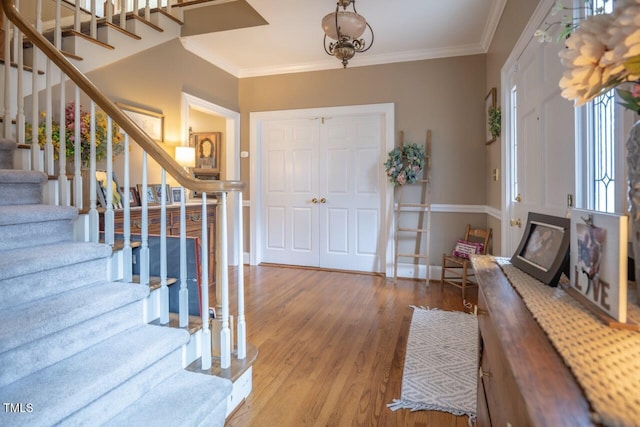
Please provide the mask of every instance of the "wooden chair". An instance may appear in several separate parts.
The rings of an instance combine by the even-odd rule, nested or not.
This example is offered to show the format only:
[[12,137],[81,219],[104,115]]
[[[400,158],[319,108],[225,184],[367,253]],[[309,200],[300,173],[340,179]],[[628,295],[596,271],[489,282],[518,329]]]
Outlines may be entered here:
[[[457,256],[455,249],[452,255],[443,254],[442,262],[441,285],[448,284],[461,288],[462,298],[465,301],[466,286],[477,286],[477,282],[473,279],[474,275],[470,259],[463,256]],[[492,233],[492,229],[477,229],[467,225],[464,237],[463,242],[458,241],[456,249],[460,249],[460,252],[464,252],[465,247],[481,244],[483,245],[477,253],[485,255]],[[465,242],[472,243],[466,246]]]

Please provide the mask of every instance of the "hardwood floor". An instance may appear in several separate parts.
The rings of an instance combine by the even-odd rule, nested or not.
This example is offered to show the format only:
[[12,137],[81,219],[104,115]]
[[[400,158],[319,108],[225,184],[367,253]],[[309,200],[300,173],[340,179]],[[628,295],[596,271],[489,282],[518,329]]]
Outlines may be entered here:
[[[438,281],[426,287],[423,281],[401,280],[395,285],[384,277],[346,273],[272,266],[245,267],[245,286],[248,341],[257,346],[259,353],[253,368],[253,392],[227,421],[227,426],[450,426],[467,427],[467,418],[435,411],[390,411],[385,405],[400,397],[405,348],[414,305],[449,310],[463,310],[459,289],[447,285],[442,292]],[[473,288],[467,293],[472,303],[476,304],[477,290]],[[235,296],[232,291],[230,307],[235,307]],[[235,283],[235,276],[230,272],[230,283]]]

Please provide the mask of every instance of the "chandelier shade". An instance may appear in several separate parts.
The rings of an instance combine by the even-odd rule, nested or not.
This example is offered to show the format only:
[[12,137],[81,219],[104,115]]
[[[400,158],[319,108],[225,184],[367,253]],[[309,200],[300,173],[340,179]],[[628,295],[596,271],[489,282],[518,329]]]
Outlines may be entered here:
[[[346,68],[349,60],[354,57],[356,53],[364,52],[370,49],[373,44],[374,37],[373,30],[365,18],[358,14],[355,8],[355,0],[338,0],[335,11],[324,16],[321,23],[324,33],[324,46],[325,52],[329,55],[334,56],[342,62],[344,68]],[[361,37],[368,27],[371,34],[371,41],[368,43]],[[353,8],[353,12],[345,10],[350,4]],[[327,43],[327,38],[336,41]],[[339,10],[341,6],[344,10]]]

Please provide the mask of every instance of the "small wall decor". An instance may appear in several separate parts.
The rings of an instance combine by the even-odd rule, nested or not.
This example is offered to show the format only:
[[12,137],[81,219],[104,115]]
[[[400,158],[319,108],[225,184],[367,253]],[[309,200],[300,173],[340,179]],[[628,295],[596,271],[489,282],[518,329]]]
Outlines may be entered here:
[[124,113],[128,116],[144,131],[153,139],[160,142],[164,141],[164,116],[163,114],[125,104],[116,102],[117,106],[122,109]]
[[627,216],[579,209],[574,208],[571,212],[571,246],[570,269],[571,278],[570,285],[567,289],[571,295],[593,311],[604,313],[617,322],[624,324],[627,320]]
[[190,145],[196,149],[196,168],[205,169],[209,169],[213,172],[219,172],[220,170],[221,149],[222,133],[220,132],[190,132]]
[[[485,98],[485,113],[486,133],[486,145],[490,144],[496,140],[496,138],[499,134],[499,127],[498,130],[498,135],[494,135],[491,124],[492,110],[493,110],[495,116],[497,90],[494,86],[489,92]],[[500,114],[499,111],[498,109],[498,114]]]
[[493,139],[494,140],[501,136],[501,111],[500,107],[496,106],[489,109],[489,119],[488,124],[490,133]]

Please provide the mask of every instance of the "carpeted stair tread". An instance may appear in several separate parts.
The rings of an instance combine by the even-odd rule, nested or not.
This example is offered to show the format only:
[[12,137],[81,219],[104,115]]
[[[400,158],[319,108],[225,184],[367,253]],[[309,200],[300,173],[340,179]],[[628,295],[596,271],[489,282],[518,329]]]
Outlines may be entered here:
[[2,398],[8,402],[30,402],[34,409],[32,413],[3,413],[3,421],[12,426],[45,426],[57,424],[67,416],[79,410],[119,385],[128,381],[139,374],[145,376],[144,370],[187,342],[190,336],[185,330],[154,326],[145,324],[119,334],[49,367],[2,388]]
[[[180,371],[156,387],[140,399],[103,425],[117,427],[126,425],[133,426],[143,426],[151,424],[155,426],[197,426],[231,393],[232,383],[228,380],[213,376],[185,371]],[[222,426],[224,422],[224,411],[221,415]]]
[[0,362],[3,366],[0,370],[0,388],[58,362],[76,353],[84,350],[98,343],[133,327],[138,326],[142,323],[140,317],[141,303],[132,303],[112,311],[101,317],[101,321],[97,322],[92,319],[74,327],[65,329],[63,333],[55,333],[25,344],[4,353],[0,357]]
[[47,175],[42,172],[36,171],[19,170],[7,169],[0,169],[0,184],[36,184],[41,185],[45,183],[48,179]]
[[78,216],[78,212],[77,208],[73,207],[38,204],[32,205],[10,205],[0,206],[0,226],[6,225],[23,224],[52,221],[75,220]]
[[93,283],[104,280],[105,276],[105,269],[108,264],[106,258],[100,258],[59,267],[52,269],[0,280],[0,310],[51,296]]
[[97,322],[103,321],[100,317],[112,310],[141,299],[148,295],[148,288],[144,286],[119,282],[99,282],[94,284],[75,289],[47,299],[35,301],[21,306],[6,309],[0,312],[0,362],[3,352],[56,332],[75,326],[89,319],[95,318]]
[[45,246],[41,248],[23,248],[5,251],[0,251],[0,280],[6,279],[22,275],[49,270],[59,267],[100,258],[106,258],[110,256],[112,252],[108,245],[84,242],[63,242]]

